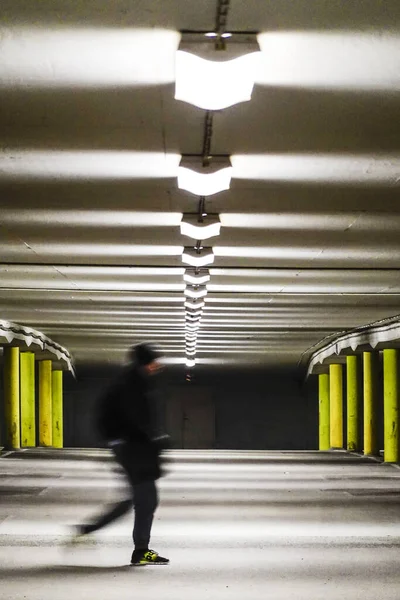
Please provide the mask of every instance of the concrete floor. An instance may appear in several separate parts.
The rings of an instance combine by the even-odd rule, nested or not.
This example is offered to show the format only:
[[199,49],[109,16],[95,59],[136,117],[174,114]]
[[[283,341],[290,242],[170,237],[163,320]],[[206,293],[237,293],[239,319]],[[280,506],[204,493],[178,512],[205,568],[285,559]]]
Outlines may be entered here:
[[45,451],[37,450],[9,454],[0,459],[0,600],[57,600],[146,598],[146,600],[248,599],[298,600],[347,598],[369,600],[400,599],[400,469],[345,453],[220,451],[175,451],[170,453],[169,474],[159,483],[161,503],[153,529],[152,547],[172,559],[168,567],[128,567],[131,549],[131,516],[96,534],[91,544],[68,550],[61,548],[71,525],[85,519],[102,505],[120,496],[125,485],[106,451],[86,450]]

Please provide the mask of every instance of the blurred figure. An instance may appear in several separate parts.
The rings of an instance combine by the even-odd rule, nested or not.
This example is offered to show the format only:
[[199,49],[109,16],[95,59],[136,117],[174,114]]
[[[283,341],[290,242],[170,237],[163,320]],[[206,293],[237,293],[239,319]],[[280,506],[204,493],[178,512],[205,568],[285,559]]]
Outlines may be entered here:
[[116,459],[128,478],[131,490],[130,497],[121,501],[89,523],[78,526],[75,541],[109,524],[126,514],[133,506],[135,513],[133,533],[134,548],[131,559],[131,565],[167,565],[170,561],[149,548],[150,537],[154,514],[158,504],[156,481],[161,475],[160,454],[168,445],[168,437],[160,432],[152,378],[162,367],[159,354],[151,344],[139,344],[131,349],[129,355],[130,362],[100,400],[99,406],[98,423],[100,431],[107,444],[113,451]]

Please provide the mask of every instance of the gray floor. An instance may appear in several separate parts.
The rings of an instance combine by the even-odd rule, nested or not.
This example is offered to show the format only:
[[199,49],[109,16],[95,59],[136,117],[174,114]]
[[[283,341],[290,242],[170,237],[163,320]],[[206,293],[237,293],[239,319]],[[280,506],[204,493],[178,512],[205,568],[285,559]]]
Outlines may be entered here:
[[87,546],[66,550],[61,547],[72,524],[83,520],[101,505],[119,497],[125,484],[106,451],[38,451],[10,454],[0,459],[0,600],[27,599],[31,600],[126,599],[130,598],[161,599],[294,599],[299,600],[344,598],[369,600],[400,599],[400,469],[343,453],[214,451],[176,451],[170,453],[169,475],[159,482],[161,503],[153,529],[152,547],[169,557],[172,563],[167,567],[132,568],[128,566],[131,548],[131,516],[93,536],[93,542]]

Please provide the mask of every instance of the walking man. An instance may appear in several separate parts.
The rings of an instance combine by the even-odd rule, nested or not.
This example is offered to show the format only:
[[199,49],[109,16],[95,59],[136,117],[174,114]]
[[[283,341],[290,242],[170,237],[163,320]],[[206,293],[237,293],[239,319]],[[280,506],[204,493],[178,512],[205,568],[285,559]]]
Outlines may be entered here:
[[160,434],[157,413],[156,401],[152,395],[152,377],[161,369],[160,356],[151,344],[139,344],[131,349],[129,355],[130,362],[100,400],[98,422],[101,434],[113,452],[117,461],[124,471],[130,484],[130,497],[121,501],[89,523],[78,526],[76,540],[107,525],[126,514],[133,506],[135,514],[133,533],[134,548],[131,559],[131,565],[166,565],[170,561],[149,548],[150,537],[154,514],[158,504],[156,481],[161,475],[160,464],[160,453],[165,448],[168,436]]

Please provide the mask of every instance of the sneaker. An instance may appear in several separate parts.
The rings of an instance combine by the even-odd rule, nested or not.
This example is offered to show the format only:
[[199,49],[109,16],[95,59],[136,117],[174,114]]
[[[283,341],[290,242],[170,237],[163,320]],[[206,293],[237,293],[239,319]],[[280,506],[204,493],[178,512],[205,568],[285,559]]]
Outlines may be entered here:
[[134,550],[132,554],[131,561],[131,566],[152,565],[165,565],[169,563],[169,559],[162,557],[156,552],[149,549],[150,550],[140,551]]

